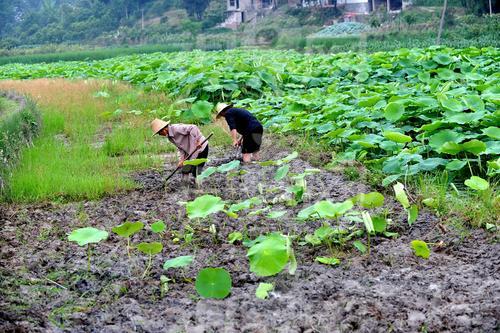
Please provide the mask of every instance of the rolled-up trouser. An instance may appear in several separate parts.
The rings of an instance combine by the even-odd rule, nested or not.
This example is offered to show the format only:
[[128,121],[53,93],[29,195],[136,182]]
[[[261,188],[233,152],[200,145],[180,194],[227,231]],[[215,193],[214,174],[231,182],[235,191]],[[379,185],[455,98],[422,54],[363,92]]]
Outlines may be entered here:
[[246,154],[251,153],[259,152],[262,141],[263,132],[263,128],[262,126],[258,126],[250,131],[247,135],[243,135],[242,148],[242,153]]

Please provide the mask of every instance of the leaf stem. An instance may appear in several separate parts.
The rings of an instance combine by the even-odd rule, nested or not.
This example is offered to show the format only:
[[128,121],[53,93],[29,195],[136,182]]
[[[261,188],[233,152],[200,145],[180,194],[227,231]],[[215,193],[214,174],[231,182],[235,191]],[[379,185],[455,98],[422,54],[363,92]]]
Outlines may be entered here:
[[472,176],[474,176],[470,163],[469,159],[468,158],[467,154],[464,150],[464,152],[466,159],[471,175]]
[[130,255],[130,237],[127,237],[127,252],[129,260],[130,260],[131,256]]
[[143,273],[142,278],[145,279],[143,278],[147,275],[146,274],[149,270],[151,266],[152,262],[152,256],[150,253],[148,264],[146,268]]
[[88,272],[90,272],[91,268],[91,246],[92,245],[88,244],[87,252],[88,260]]

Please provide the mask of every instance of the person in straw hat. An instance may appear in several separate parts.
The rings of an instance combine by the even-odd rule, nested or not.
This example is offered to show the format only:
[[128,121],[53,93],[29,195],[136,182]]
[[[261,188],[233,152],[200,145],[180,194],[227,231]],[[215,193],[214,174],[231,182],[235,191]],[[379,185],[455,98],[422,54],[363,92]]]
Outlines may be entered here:
[[[209,149],[208,145],[208,141],[204,142],[205,138],[199,129],[196,125],[182,124],[170,124],[170,121],[164,121],[160,119],[154,119],[151,123],[151,127],[153,132],[153,136],[157,134],[161,136],[164,136],[177,147],[179,158],[178,167],[183,166],[184,162],[190,154],[194,152],[190,159],[207,158]],[[189,174],[191,174],[195,177],[201,172],[205,163],[202,163],[197,166],[189,166],[187,165],[182,168],[183,180],[189,180]]]
[[[252,113],[247,110],[240,108],[236,108],[229,104],[219,103],[216,106],[217,115],[216,118],[224,117],[230,129],[230,134],[233,141],[233,146],[237,147],[242,146],[243,162],[246,163],[259,159],[259,152],[262,142],[263,128],[261,124]],[[238,134],[242,137],[238,139]]]

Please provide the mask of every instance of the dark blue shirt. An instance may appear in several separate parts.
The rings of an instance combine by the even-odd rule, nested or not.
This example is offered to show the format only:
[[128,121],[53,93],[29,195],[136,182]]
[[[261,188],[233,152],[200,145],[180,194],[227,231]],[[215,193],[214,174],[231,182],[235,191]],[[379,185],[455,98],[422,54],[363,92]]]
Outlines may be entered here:
[[230,130],[236,129],[236,131],[242,135],[246,135],[251,133],[257,129],[262,128],[262,126],[255,116],[247,110],[238,108],[229,108],[225,114],[225,118],[229,126]]

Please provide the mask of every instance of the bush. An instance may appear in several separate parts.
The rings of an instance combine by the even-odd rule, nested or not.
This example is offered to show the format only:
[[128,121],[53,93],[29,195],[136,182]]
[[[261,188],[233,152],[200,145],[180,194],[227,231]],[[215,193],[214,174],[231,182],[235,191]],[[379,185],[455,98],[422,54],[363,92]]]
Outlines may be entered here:
[[278,33],[276,29],[270,28],[264,28],[257,32],[256,37],[256,42],[258,43],[262,41],[266,43],[273,44],[275,44],[278,38]]
[[26,146],[32,143],[35,136],[39,133],[41,126],[41,119],[40,114],[34,103],[30,100],[28,100],[21,96],[12,93],[2,92],[0,96],[10,101],[15,101],[17,105],[17,109],[11,110],[5,107],[6,102],[4,101],[0,110],[0,196],[5,193],[6,180],[9,175],[9,170],[15,163],[18,159],[21,149]]

